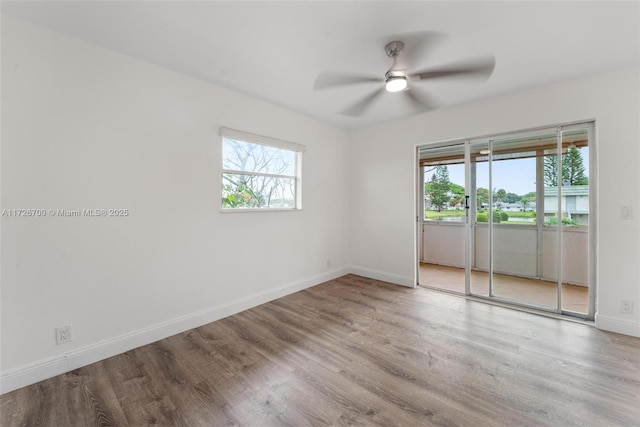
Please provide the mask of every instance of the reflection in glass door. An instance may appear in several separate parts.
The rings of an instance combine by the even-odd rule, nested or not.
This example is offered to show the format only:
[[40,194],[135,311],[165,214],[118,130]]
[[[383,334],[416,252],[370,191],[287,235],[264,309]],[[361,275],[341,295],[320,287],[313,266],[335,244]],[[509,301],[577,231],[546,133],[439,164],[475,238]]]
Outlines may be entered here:
[[589,128],[582,125],[571,127],[563,127],[561,134],[562,155],[560,159],[561,164],[558,168],[558,180],[554,190],[553,186],[545,187],[545,199],[553,199],[554,195],[557,213],[555,220],[551,215],[548,221],[549,226],[557,229],[560,241],[561,261],[559,271],[561,290],[560,295],[562,311],[585,315],[591,311],[590,307],[594,301],[593,296],[588,296],[589,280],[589,226],[590,220],[589,197],[589,152],[588,148],[589,134]]
[[[589,188],[590,172],[589,139],[593,132],[593,123],[586,123],[521,133],[468,140],[438,148],[420,147],[422,200],[420,284],[547,311],[593,318],[595,302],[590,269],[589,230],[594,221]],[[441,276],[423,274],[423,266],[431,266],[431,274],[440,270]]]
[[418,201],[420,212],[418,216],[420,233],[418,282],[422,285],[458,293],[465,293],[465,258],[467,216],[468,212],[465,185],[465,143],[461,142],[456,144],[432,147],[423,147],[419,149],[420,169],[420,192]]
[[558,288],[556,282],[544,280],[542,273],[545,257],[555,258],[556,251],[548,246],[541,245],[544,225],[544,215],[538,209],[540,204],[538,194],[542,194],[542,181],[545,146],[556,147],[557,135],[556,130],[545,132],[511,136],[496,139],[491,142],[492,150],[491,155],[492,197],[491,211],[493,240],[492,250],[494,287],[492,296],[524,304],[555,311],[558,305]]
[[491,240],[490,225],[487,220],[489,212],[490,202],[489,188],[491,188],[490,178],[489,157],[490,150],[488,141],[472,141],[470,145],[469,184],[471,204],[470,213],[470,280],[470,294],[479,295],[487,297],[491,296]]

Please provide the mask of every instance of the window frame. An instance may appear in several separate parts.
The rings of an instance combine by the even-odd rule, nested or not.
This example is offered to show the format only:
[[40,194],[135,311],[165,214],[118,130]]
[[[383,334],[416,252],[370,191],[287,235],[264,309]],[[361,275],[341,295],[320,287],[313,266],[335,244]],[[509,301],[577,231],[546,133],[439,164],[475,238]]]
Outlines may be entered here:
[[[220,176],[221,192],[221,204],[220,208],[222,213],[237,212],[263,212],[286,211],[297,211],[302,210],[302,154],[307,151],[305,145],[229,128],[220,127],[220,158],[221,172]],[[256,177],[263,177],[289,179],[293,180],[294,198],[294,207],[223,207],[224,176],[228,174],[253,176]],[[265,146],[293,153],[295,158],[294,175],[278,174],[230,169],[225,169],[224,143],[225,139],[233,140],[251,144]]]

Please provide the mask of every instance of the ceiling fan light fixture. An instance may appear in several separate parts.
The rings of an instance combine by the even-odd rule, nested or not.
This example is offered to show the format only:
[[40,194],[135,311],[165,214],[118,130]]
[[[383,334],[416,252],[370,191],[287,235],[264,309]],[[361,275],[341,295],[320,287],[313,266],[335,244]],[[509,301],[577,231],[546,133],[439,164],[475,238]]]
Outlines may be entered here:
[[398,76],[396,77],[390,77],[386,80],[385,85],[385,89],[389,92],[398,92],[404,90],[407,86],[407,78],[403,76]]

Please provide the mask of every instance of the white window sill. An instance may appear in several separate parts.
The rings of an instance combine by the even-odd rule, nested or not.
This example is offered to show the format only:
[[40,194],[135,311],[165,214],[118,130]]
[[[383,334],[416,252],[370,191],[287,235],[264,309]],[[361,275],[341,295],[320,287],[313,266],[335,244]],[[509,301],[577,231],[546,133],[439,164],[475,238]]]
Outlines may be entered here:
[[224,208],[219,211],[224,214],[231,213],[247,213],[268,212],[295,212],[302,211],[302,208],[252,208],[224,209]]

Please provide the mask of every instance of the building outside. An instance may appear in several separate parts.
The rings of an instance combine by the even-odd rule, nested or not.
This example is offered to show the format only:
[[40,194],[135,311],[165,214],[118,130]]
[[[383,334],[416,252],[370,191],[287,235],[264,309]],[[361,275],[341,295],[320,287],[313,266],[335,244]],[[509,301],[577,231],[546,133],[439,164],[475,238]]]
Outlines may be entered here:
[[[573,186],[563,186],[561,190],[561,199],[562,216],[573,220],[579,225],[588,225],[589,203],[589,185],[575,185]],[[550,218],[556,216],[558,207],[558,187],[544,187],[544,212],[545,218]]]

